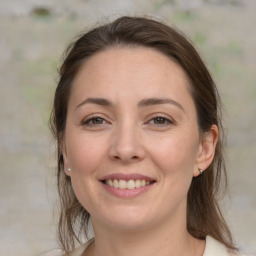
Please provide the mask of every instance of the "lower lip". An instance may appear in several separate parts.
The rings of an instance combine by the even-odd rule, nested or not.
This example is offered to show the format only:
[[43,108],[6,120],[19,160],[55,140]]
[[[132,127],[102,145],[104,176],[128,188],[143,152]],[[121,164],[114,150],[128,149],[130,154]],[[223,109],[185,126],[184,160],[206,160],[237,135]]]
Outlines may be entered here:
[[101,182],[104,188],[110,193],[120,198],[133,198],[138,196],[144,193],[150,189],[152,188],[152,186],[156,183],[153,183],[149,185],[138,188],[132,189],[121,189],[109,186]]

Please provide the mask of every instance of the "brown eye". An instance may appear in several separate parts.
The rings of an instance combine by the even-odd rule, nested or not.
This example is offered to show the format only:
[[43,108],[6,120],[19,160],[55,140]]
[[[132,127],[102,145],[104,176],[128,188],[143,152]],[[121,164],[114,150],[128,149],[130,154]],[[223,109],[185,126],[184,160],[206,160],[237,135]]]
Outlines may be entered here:
[[106,122],[103,118],[99,117],[94,117],[86,120],[84,120],[83,125],[96,125],[105,124]]
[[172,123],[170,120],[164,117],[156,117],[152,119],[151,119],[149,123],[159,125],[167,125]]
[[91,119],[91,123],[94,124],[102,124],[104,121],[102,118],[98,117]]

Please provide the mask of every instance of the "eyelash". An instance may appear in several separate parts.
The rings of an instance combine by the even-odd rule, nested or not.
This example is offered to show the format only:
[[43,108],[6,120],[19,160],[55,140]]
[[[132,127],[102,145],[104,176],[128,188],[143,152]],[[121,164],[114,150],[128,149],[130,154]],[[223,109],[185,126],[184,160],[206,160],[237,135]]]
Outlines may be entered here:
[[[152,124],[155,125],[160,126],[164,126],[174,124],[174,122],[168,118],[165,117],[160,115],[158,115],[150,119],[148,123],[150,123],[152,120],[154,123]],[[160,120],[164,122],[165,123],[158,123],[158,124],[154,122],[157,121],[158,120],[159,122]]]
[[82,120],[81,124],[83,125],[92,126],[97,125],[101,125],[105,123],[92,123],[95,121],[98,119],[99,119],[103,122],[105,122],[107,121],[103,118],[99,116],[92,116],[88,117],[86,119]]
[[[168,118],[161,115],[155,115],[155,116],[150,119],[150,120],[145,123],[162,127],[174,124],[176,123],[172,120]],[[82,120],[81,125],[86,126],[94,126],[103,125],[108,123],[105,119],[99,116],[95,115],[96,116],[92,116],[85,118],[86,119]],[[92,123],[95,121],[101,121],[101,123]],[[155,123],[157,121],[161,121],[165,123]],[[153,122],[153,123],[150,122],[154,121]]]

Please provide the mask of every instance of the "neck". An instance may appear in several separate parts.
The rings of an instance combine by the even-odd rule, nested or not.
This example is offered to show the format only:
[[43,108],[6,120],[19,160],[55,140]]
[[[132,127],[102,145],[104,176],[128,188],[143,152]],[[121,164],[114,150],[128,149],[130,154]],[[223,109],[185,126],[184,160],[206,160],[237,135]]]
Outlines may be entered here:
[[122,256],[151,256],[155,255],[168,256],[191,256],[195,256],[196,245],[197,241],[186,231],[186,220],[178,221],[159,223],[155,226],[145,229],[140,229],[129,231],[123,231],[112,229],[114,228],[103,227],[103,225],[97,225],[97,223],[93,223],[95,236],[95,243],[91,246],[90,251],[87,255],[100,256],[111,256],[115,255]]

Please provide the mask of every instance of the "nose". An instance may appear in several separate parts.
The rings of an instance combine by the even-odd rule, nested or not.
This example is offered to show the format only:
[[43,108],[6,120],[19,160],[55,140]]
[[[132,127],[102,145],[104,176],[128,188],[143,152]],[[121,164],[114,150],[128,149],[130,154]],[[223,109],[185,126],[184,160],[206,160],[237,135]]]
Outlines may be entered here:
[[135,125],[124,125],[114,131],[113,130],[113,135],[111,138],[111,146],[109,152],[111,159],[125,163],[135,162],[143,160],[145,156],[145,152],[142,141],[142,136],[140,136],[138,129]]

